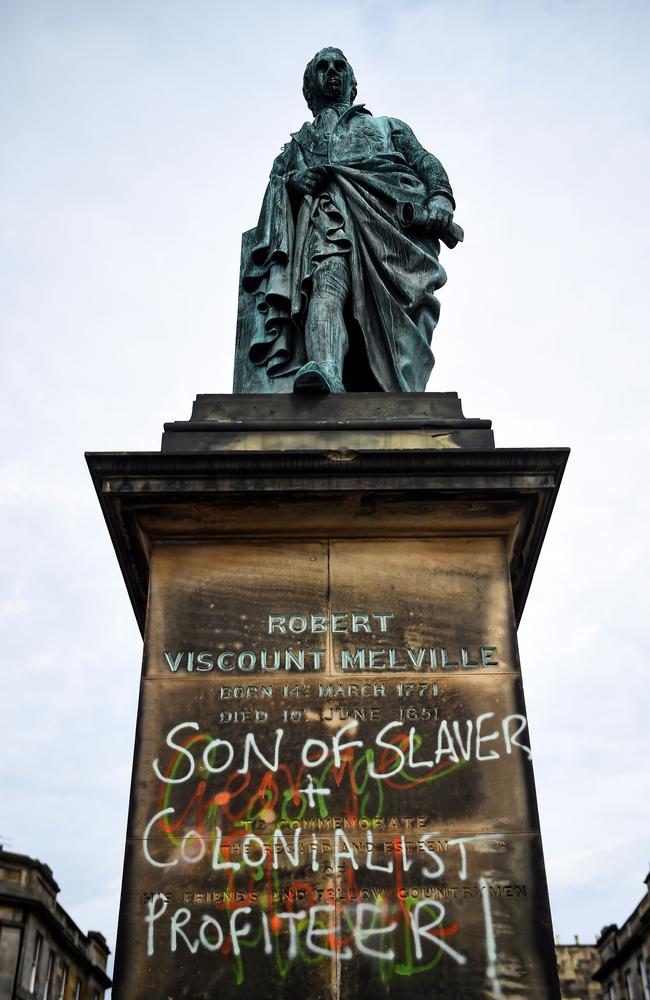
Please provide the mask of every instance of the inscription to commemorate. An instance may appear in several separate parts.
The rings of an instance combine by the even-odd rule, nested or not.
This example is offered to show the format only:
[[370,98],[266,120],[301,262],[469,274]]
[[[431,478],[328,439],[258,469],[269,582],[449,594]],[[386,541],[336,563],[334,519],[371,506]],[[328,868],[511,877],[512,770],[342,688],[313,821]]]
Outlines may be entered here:
[[532,779],[530,743],[521,687],[505,554],[500,539],[406,540],[158,545],[153,552],[140,724],[127,856],[130,895],[123,899],[120,936],[138,956],[126,996],[233,996],[284,997],[299,988],[302,996],[412,997],[414,987],[448,997],[518,997],[524,975],[527,996],[547,996],[544,955],[531,965],[545,893]]

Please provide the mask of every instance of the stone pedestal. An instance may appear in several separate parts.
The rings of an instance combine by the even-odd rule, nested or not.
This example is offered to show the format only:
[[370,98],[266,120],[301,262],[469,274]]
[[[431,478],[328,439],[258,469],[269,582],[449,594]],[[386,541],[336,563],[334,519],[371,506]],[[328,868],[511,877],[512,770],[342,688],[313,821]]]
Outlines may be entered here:
[[516,631],[567,456],[565,449],[495,449],[489,422],[464,419],[455,394],[361,395],[317,399],[288,396],[205,396],[197,398],[191,421],[167,424],[160,453],[94,454],[87,458],[145,643],[113,996],[120,998],[338,998],[497,997],[548,1000],[559,996]]

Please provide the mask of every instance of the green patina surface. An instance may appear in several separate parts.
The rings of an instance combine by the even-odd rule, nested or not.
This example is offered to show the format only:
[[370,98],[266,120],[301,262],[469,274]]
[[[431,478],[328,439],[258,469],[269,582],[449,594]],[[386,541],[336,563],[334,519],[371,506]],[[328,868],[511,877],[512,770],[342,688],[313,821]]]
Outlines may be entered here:
[[434,361],[430,343],[441,310],[435,294],[447,278],[438,258],[441,240],[452,248],[464,235],[453,219],[455,204],[447,174],[439,160],[422,147],[410,127],[397,118],[374,117],[365,105],[356,103],[357,85],[352,68],[338,48],[324,48],[309,62],[304,73],[303,92],[314,119],[302,125],[274,162],[256,229],[244,236],[235,380],[236,391],[285,392],[292,391],[333,392],[360,391],[417,392],[425,389]]

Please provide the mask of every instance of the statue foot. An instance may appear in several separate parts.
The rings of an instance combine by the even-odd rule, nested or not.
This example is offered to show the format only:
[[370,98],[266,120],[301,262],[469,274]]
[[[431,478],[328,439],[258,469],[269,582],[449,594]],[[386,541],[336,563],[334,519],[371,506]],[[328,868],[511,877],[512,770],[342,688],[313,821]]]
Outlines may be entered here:
[[333,364],[327,363],[308,362],[298,372],[295,378],[293,388],[294,392],[319,392],[344,393],[346,390]]

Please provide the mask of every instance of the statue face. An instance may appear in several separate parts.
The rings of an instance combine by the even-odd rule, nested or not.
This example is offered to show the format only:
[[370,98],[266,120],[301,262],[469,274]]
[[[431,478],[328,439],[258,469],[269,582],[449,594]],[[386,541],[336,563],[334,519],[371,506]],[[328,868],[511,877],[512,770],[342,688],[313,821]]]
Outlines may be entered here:
[[351,68],[340,51],[333,49],[325,49],[319,52],[314,67],[314,86],[315,94],[320,100],[323,106],[336,103],[351,103],[352,77]]

